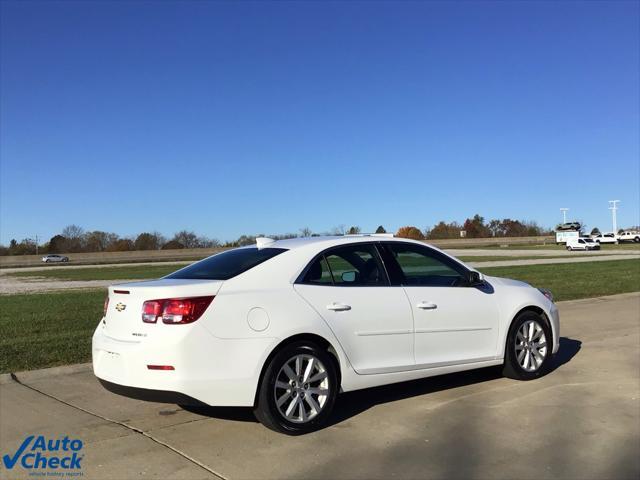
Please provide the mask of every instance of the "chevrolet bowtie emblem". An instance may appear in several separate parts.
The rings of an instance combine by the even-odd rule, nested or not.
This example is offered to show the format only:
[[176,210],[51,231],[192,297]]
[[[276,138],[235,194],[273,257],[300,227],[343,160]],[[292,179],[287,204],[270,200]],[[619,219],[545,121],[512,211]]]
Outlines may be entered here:
[[120,312],[124,311],[126,309],[126,305],[122,303],[118,303],[115,307],[116,310]]

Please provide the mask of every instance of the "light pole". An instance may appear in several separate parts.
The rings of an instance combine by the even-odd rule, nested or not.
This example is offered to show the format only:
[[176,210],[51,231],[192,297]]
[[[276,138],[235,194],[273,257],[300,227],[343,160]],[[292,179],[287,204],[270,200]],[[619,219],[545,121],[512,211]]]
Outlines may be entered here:
[[563,214],[563,223],[567,223],[566,214],[566,212],[570,209],[568,208],[560,208],[560,212],[561,210]]
[[610,203],[610,207],[609,208],[612,212],[612,217],[613,233],[617,235],[617,223],[616,212],[618,208],[617,205],[620,201],[621,200],[610,200],[609,203]]

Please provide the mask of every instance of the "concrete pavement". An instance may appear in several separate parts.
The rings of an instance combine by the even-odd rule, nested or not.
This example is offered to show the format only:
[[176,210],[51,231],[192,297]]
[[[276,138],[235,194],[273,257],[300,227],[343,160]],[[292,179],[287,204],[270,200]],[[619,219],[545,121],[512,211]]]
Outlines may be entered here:
[[[83,478],[361,478],[570,478],[574,479],[639,478],[640,468],[640,293],[560,303],[562,345],[551,374],[530,383],[501,378],[499,369],[493,368],[343,394],[339,399],[331,427],[303,437],[280,436],[256,423],[248,410],[214,408],[186,411],[175,405],[146,403],[120,397],[103,390],[86,366],[73,367],[68,375],[48,370],[16,375],[21,384],[5,376],[0,387],[0,454],[13,454],[27,435],[72,436],[84,440]],[[1,478],[26,478],[25,471],[3,469]]]

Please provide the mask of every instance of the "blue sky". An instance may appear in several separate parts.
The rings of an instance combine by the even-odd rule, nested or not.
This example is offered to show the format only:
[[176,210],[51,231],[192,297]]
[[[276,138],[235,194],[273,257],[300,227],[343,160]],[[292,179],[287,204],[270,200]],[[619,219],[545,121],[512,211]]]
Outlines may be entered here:
[[0,242],[37,235],[47,239],[69,223],[126,235],[155,229],[169,235],[184,227],[225,241],[241,234],[295,232],[305,225],[322,232],[340,224],[355,224],[370,232],[380,224],[392,230],[404,225],[424,227],[442,219],[462,221],[477,212],[488,218],[507,217],[533,220],[550,227],[562,218],[559,207],[570,207],[569,216],[605,230],[612,225],[607,200],[620,198],[619,227],[640,223],[639,2],[579,2],[107,2],[1,2],[0,97]]

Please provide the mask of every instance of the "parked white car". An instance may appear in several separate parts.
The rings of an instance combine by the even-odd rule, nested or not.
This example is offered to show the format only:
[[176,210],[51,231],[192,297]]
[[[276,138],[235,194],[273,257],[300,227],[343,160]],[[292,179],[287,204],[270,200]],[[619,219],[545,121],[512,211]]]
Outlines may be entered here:
[[626,232],[622,232],[622,233],[618,235],[618,242],[640,242],[640,232],[632,231],[628,231]]
[[602,244],[614,244],[618,243],[617,235],[614,233],[610,232],[608,233],[601,233],[595,236],[590,237],[596,242]]
[[288,434],[300,434],[325,426],[338,393],[420,378],[501,364],[506,377],[524,380],[536,379],[548,371],[559,346],[559,315],[550,293],[519,281],[485,276],[436,248],[414,241],[384,236],[357,236],[301,238],[284,240],[258,239],[256,245],[225,251],[191,265],[158,280],[121,284],[109,287],[102,318],[92,339],[93,372],[108,390],[131,397],[182,404],[253,407],[256,417],[267,427]]
[[580,237],[580,238],[568,240],[566,244],[566,249],[570,251],[577,250],[582,250],[586,251],[593,250],[600,250],[600,243],[595,241],[590,238]]
[[49,254],[42,257],[42,262],[48,263],[57,262],[68,262],[69,258],[65,256],[56,254]]

